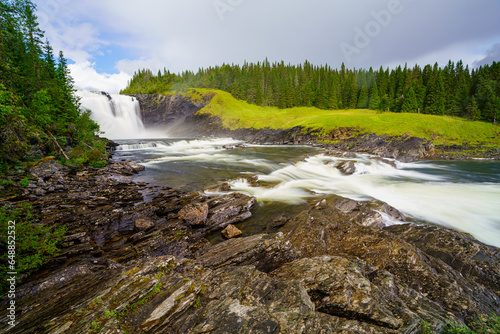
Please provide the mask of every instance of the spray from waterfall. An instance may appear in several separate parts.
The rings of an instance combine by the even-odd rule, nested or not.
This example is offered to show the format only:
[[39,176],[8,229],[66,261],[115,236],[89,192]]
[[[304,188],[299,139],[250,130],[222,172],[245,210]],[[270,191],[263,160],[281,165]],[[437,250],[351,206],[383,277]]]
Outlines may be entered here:
[[138,100],[134,97],[124,95],[110,94],[103,92],[93,92],[80,90],[74,94],[80,98],[81,108],[91,110],[91,118],[99,124],[104,136],[110,139],[130,139],[157,138],[166,137],[166,134],[159,131],[152,131],[145,128],[142,121],[140,107]]

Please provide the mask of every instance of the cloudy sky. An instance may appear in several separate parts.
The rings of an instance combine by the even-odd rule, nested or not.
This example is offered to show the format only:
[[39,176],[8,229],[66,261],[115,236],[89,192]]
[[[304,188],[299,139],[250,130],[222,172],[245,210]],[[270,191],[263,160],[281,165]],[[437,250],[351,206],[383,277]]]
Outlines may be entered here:
[[117,92],[124,87],[137,69],[149,68],[155,71],[165,68],[177,72],[226,63],[258,62],[266,59],[295,64],[303,63],[306,59],[316,65],[326,64],[338,68],[344,62],[348,68],[393,67],[407,63],[411,66],[416,63],[421,65],[438,63],[442,67],[450,60],[457,61],[461,59],[471,67],[500,60],[500,25],[497,18],[500,13],[500,0],[285,0],[33,0],[37,6],[40,25],[55,51],[62,50],[71,65],[69,66],[77,88]]

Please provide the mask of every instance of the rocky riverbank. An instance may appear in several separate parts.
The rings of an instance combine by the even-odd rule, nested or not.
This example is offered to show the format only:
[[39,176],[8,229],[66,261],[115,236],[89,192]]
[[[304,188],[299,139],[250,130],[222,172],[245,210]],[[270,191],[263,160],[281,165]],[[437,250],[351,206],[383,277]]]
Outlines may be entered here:
[[438,333],[448,320],[460,325],[483,315],[500,314],[500,249],[480,243],[469,235],[439,227],[408,224],[385,226],[388,218],[404,221],[404,215],[381,201],[359,202],[337,196],[316,199],[299,214],[284,214],[271,223],[274,232],[243,236],[212,245],[206,238],[209,234],[251,217],[255,199],[246,195],[234,194],[208,197],[200,192],[186,193],[172,188],[154,189],[155,196],[150,202],[144,202],[142,193],[149,190],[148,185],[133,183],[132,178],[143,166],[122,162],[113,162],[101,169],[72,170],[46,158],[30,170],[30,185],[12,197],[3,199],[3,205],[16,205],[21,201],[29,201],[40,224],[63,225],[68,227],[59,255],[18,286],[16,296],[17,324],[10,329],[6,321],[6,300],[2,301],[0,330],[12,333],[142,333],[150,332],[191,333],[419,333],[425,321]]

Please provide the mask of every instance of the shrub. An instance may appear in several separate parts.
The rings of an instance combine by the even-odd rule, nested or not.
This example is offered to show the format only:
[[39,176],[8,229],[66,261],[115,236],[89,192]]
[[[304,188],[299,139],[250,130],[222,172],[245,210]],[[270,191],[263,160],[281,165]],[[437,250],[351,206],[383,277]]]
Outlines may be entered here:
[[[0,232],[2,236],[0,239],[0,294],[3,295],[7,286],[6,276],[8,272],[16,271],[18,278],[22,275],[29,275],[49,261],[49,259],[57,255],[59,250],[57,246],[63,238],[67,228],[63,226],[56,228],[36,224],[32,214],[32,207],[27,203],[19,203],[16,207],[12,206],[5,206],[0,209]],[[15,255],[8,255],[8,246],[15,245]],[[15,262],[13,269],[9,265],[9,260],[14,260]],[[10,226],[15,226],[15,228],[9,227]],[[11,231],[15,231],[14,235]]]
[[29,183],[29,179],[26,177],[20,181],[20,183],[21,187],[25,188],[27,187]]

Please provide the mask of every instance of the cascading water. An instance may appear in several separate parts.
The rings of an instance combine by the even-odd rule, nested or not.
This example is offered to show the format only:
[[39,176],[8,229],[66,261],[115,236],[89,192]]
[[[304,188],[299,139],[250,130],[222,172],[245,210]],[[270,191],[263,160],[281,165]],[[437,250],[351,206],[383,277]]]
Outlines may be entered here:
[[112,139],[126,139],[160,137],[165,137],[165,135],[153,134],[145,129],[141,118],[139,101],[134,97],[123,95],[84,91],[78,90],[76,94],[80,99],[81,107],[91,111],[91,118],[100,125],[100,129],[104,134],[105,137]]
[[[338,195],[358,200],[379,199],[398,209],[412,221],[439,224],[470,233],[481,241],[493,245],[500,246],[500,162],[475,161],[467,162],[431,162],[403,163],[387,160],[381,161],[368,155],[358,155],[354,158],[345,159],[325,155],[310,147],[258,146],[247,145],[241,148],[237,147],[240,142],[229,139],[210,139],[206,140],[172,140],[144,142],[138,145],[131,141],[122,142],[122,150],[118,150],[116,154],[143,164],[148,168],[136,180],[177,187],[185,187],[189,190],[198,190],[218,182],[230,180],[231,191],[241,192],[256,197],[262,207],[279,203],[288,205],[287,210],[302,205],[309,199],[330,194]],[[355,163],[356,171],[351,175],[345,175],[336,166],[347,159]],[[249,184],[245,178],[249,173],[257,175],[259,182],[257,186]],[[236,147],[229,150],[224,147]]]

